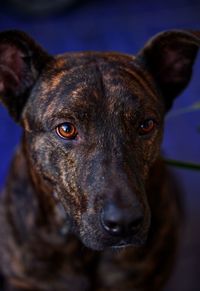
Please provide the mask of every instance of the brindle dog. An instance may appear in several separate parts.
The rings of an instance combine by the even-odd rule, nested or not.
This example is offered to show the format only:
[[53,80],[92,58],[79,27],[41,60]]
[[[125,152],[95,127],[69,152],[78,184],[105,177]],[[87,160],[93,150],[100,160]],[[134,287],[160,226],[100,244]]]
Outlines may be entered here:
[[78,291],[82,290],[103,291],[159,291],[168,277],[173,263],[181,218],[181,210],[176,187],[160,156],[160,145],[162,140],[164,115],[170,108],[174,99],[187,85],[191,77],[192,68],[200,43],[200,32],[180,31],[176,30],[162,33],[150,40],[136,56],[114,53],[87,52],[63,54],[55,57],[48,54],[23,32],[15,31],[0,32],[0,93],[1,99],[13,118],[23,126],[24,130],[22,141],[13,160],[6,185],[1,196],[0,213],[0,261],[1,271],[5,278],[5,290]]

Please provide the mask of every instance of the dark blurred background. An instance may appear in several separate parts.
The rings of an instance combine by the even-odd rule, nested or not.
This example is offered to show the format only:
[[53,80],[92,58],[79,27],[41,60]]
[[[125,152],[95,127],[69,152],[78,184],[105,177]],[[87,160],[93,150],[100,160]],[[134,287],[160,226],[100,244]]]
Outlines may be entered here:
[[[187,28],[200,30],[200,0],[168,0],[164,2],[157,0],[145,1],[121,0],[24,0],[0,0],[0,30],[15,28],[23,30],[30,34],[52,54],[61,53],[67,51],[94,50],[113,50],[133,54],[137,52],[151,36],[161,31],[174,28],[183,29]],[[200,234],[199,230],[200,216],[200,172],[196,171],[178,169],[172,168],[183,187],[183,197],[186,207],[186,217],[183,237],[181,241],[181,249],[175,271],[165,291],[200,291]],[[176,102],[171,112],[166,119],[166,127],[163,145],[163,153],[167,157],[185,161],[200,163],[200,112],[196,110],[182,110],[200,101],[200,57],[195,65],[193,78],[189,86]],[[0,110],[0,188],[3,185],[11,158],[20,137],[21,130],[10,118],[5,110],[1,105]]]

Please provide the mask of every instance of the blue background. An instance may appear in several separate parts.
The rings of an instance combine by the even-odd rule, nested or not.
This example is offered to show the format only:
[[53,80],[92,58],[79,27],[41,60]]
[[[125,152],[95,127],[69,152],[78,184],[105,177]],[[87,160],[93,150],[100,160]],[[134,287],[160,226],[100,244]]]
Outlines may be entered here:
[[[15,11],[2,6],[0,10],[0,30],[14,28],[24,30],[30,34],[44,47],[52,54],[61,53],[67,51],[94,50],[111,50],[134,54],[138,51],[151,36],[163,30],[178,28],[183,29],[187,28],[200,30],[200,0],[169,0],[164,2],[157,0],[148,1],[110,0],[93,0],[68,11],[63,11],[59,14],[36,18]],[[200,235],[199,231],[200,215],[200,172],[176,169],[173,168],[183,188],[183,197],[186,207],[186,217],[178,262],[173,276],[166,290],[175,291],[200,291]],[[200,130],[200,113],[196,112],[180,115],[167,115],[165,134],[163,144],[163,152],[166,157],[187,161],[200,162]],[[0,188],[3,185],[10,161],[21,134],[21,130],[9,117],[5,109],[1,105],[0,110]],[[180,108],[188,106],[200,100],[200,57],[195,65],[193,78],[189,86],[175,103],[173,110],[174,114]]]

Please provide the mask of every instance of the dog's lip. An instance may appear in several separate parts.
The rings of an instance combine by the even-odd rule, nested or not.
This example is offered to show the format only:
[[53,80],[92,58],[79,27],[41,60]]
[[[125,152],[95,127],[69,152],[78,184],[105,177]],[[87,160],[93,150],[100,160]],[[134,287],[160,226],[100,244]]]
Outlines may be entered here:
[[119,243],[109,246],[109,248],[114,249],[122,249],[128,247],[137,247],[144,246],[146,241],[147,240],[138,240],[140,239],[136,240],[130,241],[121,240]]
[[121,244],[110,246],[109,248],[116,250],[121,250],[131,246],[133,247],[133,245],[128,243],[123,243],[125,244]]

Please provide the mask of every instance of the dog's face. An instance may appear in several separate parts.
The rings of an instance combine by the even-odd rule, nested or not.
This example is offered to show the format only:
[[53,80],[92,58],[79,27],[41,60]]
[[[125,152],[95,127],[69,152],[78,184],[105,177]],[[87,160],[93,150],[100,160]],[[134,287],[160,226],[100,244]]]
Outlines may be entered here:
[[57,193],[72,221],[76,231],[85,244],[93,248],[101,248],[108,245],[129,244],[140,244],[145,240],[150,220],[150,215],[145,190],[145,182],[150,167],[159,154],[159,148],[161,139],[164,107],[160,96],[152,84],[136,66],[133,58],[112,54],[86,54],[58,57],[41,76],[37,82],[27,102],[22,115],[22,122],[25,128],[25,143],[32,167],[36,168],[40,175],[50,181],[53,191]]
[[56,57],[49,56],[28,37],[21,32],[8,32],[0,34],[0,90],[3,101],[15,119],[20,121],[24,128],[24,145],[33,180],[39,178],[44,187],[56,195],[63,205],[67,215],[71,222],[72,231],[80,238],[85,245],[93,249],[103,249],[107,247],[116,247],[128,245],[140,245],[145,242],[148,232],[151,215],[145,187],[151,167],[159,156],[163,129],[163,122],[164,114],[170,107],[173,99],[184,89],[190,78],[192,65],[196,55],[199,42],[198,33],[194,34],[177,31],[160,34],[155,38],[135,57],[112,53],[87,53],[67,54]]

